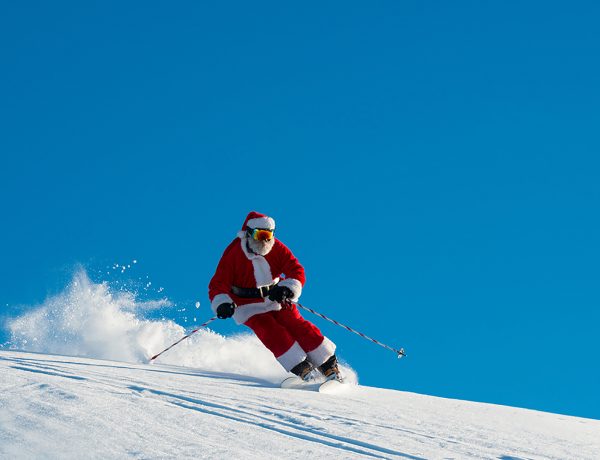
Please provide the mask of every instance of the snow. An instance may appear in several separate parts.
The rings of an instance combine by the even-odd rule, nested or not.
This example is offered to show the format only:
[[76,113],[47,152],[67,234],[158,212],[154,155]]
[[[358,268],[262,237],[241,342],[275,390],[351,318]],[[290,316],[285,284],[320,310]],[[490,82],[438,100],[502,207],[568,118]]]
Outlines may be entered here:
[[[124,290],[112,291],[107,283],[93,283],[84,271],[79,270],[64,291],[47,299],[43,304],[26,309],[25,313],[9,321],[7,327],[10,332],[10,348],[35,352],[96,358],[137,363],[143,363],[178,340],[189,332],[175,322],[143,319],[143,312],[169,304],[168,300],[139,302],[134,293]],[[269,352],[250,331],[226,338],[205,328],[159,357],[159,363],[171,364],[253,376],[272,382],[279,382],[287,375]],[[352,382],[358,381],[355,373],[346,365],[346,374]],[[213,312],[206,308],[206,314],[212,316]]]
[[279,389],[279,382],[287,375],[271,355],[251,333],[225,337],[209,330],[201,330],[160,357],[153,365],[146,360],[183,336],[187,332],[174,322],[144,319],[144,313],[169,301],[140,302],[133,293],[125,291],[112,292],[106,283],[92,283],[84,271],[79,271],[65,290],[6,323],[11,335],[8,349],[0,350],[0,458],[261,458],[373,458],[434,459],[441,458],[532,459],[600,459],[600,421],[494,405],[447,399],[357,385],[358,376],[346,363],[341,368],[351,384],[335,394]]
[[439,398],[390,390],[356,386],[335,395],[277,388],[273,382],[252,376],[161,364],[153,365],[13,351],[0,351],[0,458],[366,458],[475,458],[498,459],[597,458],[600,451],[600,421],[500,406]]

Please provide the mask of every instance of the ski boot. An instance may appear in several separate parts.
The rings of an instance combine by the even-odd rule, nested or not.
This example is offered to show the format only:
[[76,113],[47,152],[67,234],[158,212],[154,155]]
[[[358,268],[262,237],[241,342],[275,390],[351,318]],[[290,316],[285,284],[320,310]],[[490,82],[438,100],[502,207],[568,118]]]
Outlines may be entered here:
[[326,360],[323,364],[318,367],[319,371],[325,376],[326,380],[336,380],[342,383],[342,379],[338,364],[337,357],[333,355]]
[[314,368],[312,364],[306,359],[300,363],[289,371],[297,376],[305,382],[310,380],[310,375]]

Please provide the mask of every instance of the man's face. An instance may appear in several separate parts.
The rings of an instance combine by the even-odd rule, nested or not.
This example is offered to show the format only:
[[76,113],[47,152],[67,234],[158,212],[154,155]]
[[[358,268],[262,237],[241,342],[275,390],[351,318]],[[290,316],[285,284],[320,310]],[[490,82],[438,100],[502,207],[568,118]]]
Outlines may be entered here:
[[[269,253],[272,249],[274,245],[275,239],[273,234],[267,235],[264,233],[258,233],[262,231],[258,229],[253,232],[258,235],[261,239],[255,239],[252,232],[248,236],[248,244],[250,248],[254,253],[259,255],[264,256]],[[266,240],[266,236],[270,236],[270,238]]]

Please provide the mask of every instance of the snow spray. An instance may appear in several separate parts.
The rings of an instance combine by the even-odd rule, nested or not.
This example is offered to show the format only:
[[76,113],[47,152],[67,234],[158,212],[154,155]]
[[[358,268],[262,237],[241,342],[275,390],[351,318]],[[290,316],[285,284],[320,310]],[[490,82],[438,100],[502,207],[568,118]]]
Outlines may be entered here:
[[[25,312],[19,316],[8,320],[6,324],[10,337],[7,348],[42,353],[93,358],[136,363],[147,363],[150,357],[182,337],[186,332],[183,327],[170,320],[152,320],[144,318],[146,312],[174,305],[167,299],[140,301],[135,293],[125,290],[113,290],[107,282],[94,283],[83,269],[79,269],[62,292],[46,299],[42,304],[25,307]],[[224,336],[204,327],[183,343],[161,357],[161,364],[191,367],[216,372],[229,373],[254,377],[278,384],[287,374],[253,333],[246,332],[230,336]],[[355,382],[357,377],[353,369],[344,363],[343,372]]]

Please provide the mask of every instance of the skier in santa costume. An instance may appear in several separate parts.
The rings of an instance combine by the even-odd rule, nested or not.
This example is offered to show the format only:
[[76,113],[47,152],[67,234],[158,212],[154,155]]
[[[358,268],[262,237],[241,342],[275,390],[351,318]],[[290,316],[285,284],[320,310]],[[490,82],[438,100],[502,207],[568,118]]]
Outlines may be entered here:
[[328,379],[340,379],[338,364],[335,354],[335,344],[323,335],[316,326],[302,317],[293,303],[300,297],[305,280],[304,268],[289,249],[274,237],[275,221],[270,217],[253,211],[247,215],[241,230],[225,250],[209,285],[210,306],[220,319],[232,317],[236,323],[248,326],[271,352],[286,371],[291,372],[304,380],[308,379],[312,370],[316,368]]

